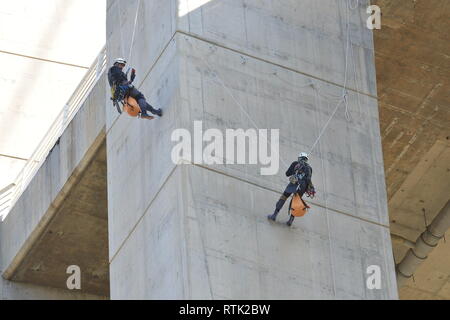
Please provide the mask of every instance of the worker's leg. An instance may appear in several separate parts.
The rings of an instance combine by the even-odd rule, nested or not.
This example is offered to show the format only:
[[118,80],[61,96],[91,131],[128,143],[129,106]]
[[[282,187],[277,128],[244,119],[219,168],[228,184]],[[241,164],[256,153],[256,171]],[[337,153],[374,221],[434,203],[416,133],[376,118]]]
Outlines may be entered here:
[[277,216],[279,212],[282,208],[284,204],[291,194],[292,193],[288,192],[289,186],[282,195],[276,204],[276,206],[275,210],[273,214],[268,216],[268,219],[275,221]]
[[285,223],[289,226],[291,226],[295,218],[291,213],[289,220]]
[[143,94],[138,90],[134,87],[130,89],[130,93],[129,93],[131,97],[135,98],[139,105],[144,116],[148,115],[147,112],[148,111],[159,116],[162,116],[162,112],[161,109],[155,109],[149,104],[147,102]]
[[155,114],[161,117],[162,115],[162,110],[160,109],[154,109],[151,105],[146,102],[145,98],[142,98],[138,100],[138,103],[141,109],[142,110],[149,111],[153,114]]

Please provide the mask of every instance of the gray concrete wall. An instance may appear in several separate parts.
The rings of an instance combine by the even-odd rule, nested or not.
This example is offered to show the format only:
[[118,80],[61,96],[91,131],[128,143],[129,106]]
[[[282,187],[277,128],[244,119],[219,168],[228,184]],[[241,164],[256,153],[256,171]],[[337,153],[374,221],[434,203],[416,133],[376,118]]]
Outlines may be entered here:
[[[225,1],[209,0],[179,0],[180,9],[177,27],[182,31],[209,41],[263,60],[271,64],[275,64],[340,85],[344,85],[346,31],[347,19],[350,23],[356,66],[358,73],[356,80],[351,78],[347,85],[353,89],[376,96],[376,84],[372,33],[364,27],[367,17],[365,10],[369,1],[365,0],[359,1],[361,5],[349,15],[345,5],[347,1],[329,0],[286,0],[282,1],[262,0],[229,0]],[[351,1],[352,7],[357,1]]]
[[[178,298],[346,299],[397,299],[397,292],[389,232],[377,106],[373,55],[372,34],[365,26],[365,5],[349,12],[353,55],[349,55],[347,84],[350,88],[347,102],[352,121],[346,121],[342,107],[311,156],[313,178],[318,194],[308,215],[296,220],[292,228],[267,222],[266,215],[271,212],[287,182],[283,172],[300,151],[309,149],[331,114],[344,83],[346,13],[344,1],[261,1],[180,1],[144,1],[139,15],[133,52],[142,54],[131,63],[138,69],[137,85],[146,95],[150,103],[165,110],[164,117],[150,122],[117,115],[107,115],[108,198],[111,298],[140,299]],[[276,176],[261,176],[257,165],[174,165],[170,159],[172,130],[178,128],[193,129],[193,120],[202,120],[204,128],[233,129],[255,127],[280,130],[280,154],[284,161]],[[109,61],[122,53],[118,43],[120,28],[113,22],[117,17],[118,0],[108,2],[107,27]],[[366,268],[371,265],[381,266],[381,290],[368,290],[366,286]],[[121,4],[128,13],[121,26],[128,34],[132,31],[137,0]],[[308,85],[311,80],[320,91],[320,96]],[[287,219],[285,207],[279,219]]]

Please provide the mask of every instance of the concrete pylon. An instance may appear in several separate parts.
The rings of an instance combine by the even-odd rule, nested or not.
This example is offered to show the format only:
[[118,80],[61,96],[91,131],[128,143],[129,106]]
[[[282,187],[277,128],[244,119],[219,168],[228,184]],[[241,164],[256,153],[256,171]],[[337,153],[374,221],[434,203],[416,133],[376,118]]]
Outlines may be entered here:
[[[149,103],[164,110],[163,118],[148,121],[117,114],[107,101],[107,141],[110,290],[112,299],[398,299],[389,228],[378,115],[372,33],[366,26],[368,1],[359,1],[357,8],[341,0],[271,0],[206,0],[128,1],[112,0],[108,2],[107,23],[108,62],[123,55],[137,71],[135,86],[144,93]],[[347,104],[342,103],[310,157],[317,197],[308,203],[312,208],[308,214],[295,220],[291,229],[282,223],[288,219],[285,206],[279,216],[280,223],[269,223],[267,218],[288,182],[284,172],[301,151],[309,151],[347,88]],[[218,156],[229,142],[226,132],[231,129],[247,131],[247,141],[258,141],[257,164],[250,164],[251,150],[247,147],[245,163],[235,164],[236,156],[224,151],[225,164],[209,163],[202,158],[202,148],[193,148],[189,164],[172,161],[172,152],[178,142],[172,141],[172,134],[191,134],[191,142],[206,147],[214,141]],[[264,150],[272,148],[280,154],[279,168],[275,158],[264,163]],[[272,166],[276,174],[262,175],[261,169]],[[258,129],[267,129],[270,145]],[[276,141],[276,133],[279,129],[279,150]]]

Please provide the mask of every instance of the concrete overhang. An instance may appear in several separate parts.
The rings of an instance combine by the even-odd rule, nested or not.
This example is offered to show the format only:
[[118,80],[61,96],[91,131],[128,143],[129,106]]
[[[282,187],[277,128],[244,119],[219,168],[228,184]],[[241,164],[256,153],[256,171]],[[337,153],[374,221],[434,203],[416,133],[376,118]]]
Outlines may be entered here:
[[80,292],[92,294],[104,297],[109,297],[108,229],[106,175],[106,143],[104,139],[102,143],[89,159],[83,159],[86,163],[81,171],[68,180],[64,188],[67,192],[60,192],[56,207],[50,206],[48,214],[52,215],[48,223],[35,234],[33,244],[25,254],[7,270],[6,276],[9,280],[28,283],[57,288],[67,289],[66,282],[70,275],[66,271],[69,266],[75,265],[80,268],[82,283]]
[[[450,53],[450,2],[437,0],[418,1],[386,0],[379,0],[371,2],[381,7],[382,15],[382,30],[374,30],[374,35],[380,117],[380,126],[382,139],[391,230],[395,259],[397,264],[402,260],[408,250],[448,201],[450,196],[450,68],[449,51]],[[416,271],[414,278],[399,290],[401,299],[450,299],[450,255],[447,242],[442,241]],[[447,239],[450,238],[450,231],[447,231]]]
[[[108,240],[106,143],[105,120],[106,80],[103,73],[70,123],[51,150],[35,175],[20,197],[0,225],[0,268],[3,278],[8,281],[67,290],[67,294],[73,293],[74,299],[86,293],[89,297],[109,298],[109,273]],[[78,266],[80,270],[81,290],[68,290],[67,281],[72,274],[67,272],[69,266]]]

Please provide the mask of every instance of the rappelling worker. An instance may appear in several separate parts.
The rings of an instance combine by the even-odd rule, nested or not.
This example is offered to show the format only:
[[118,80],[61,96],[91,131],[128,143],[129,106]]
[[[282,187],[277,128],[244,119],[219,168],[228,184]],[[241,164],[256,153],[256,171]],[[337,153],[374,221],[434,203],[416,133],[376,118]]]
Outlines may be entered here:
[[[285,202],[291,194],[296,193],[302,198],[302,197],[305,192],[309,197],[313,198],[315,194],[315,190],[311,180],[312,174],[312,169],[308,162],[308,154],[304,152],[301,152],[298,157],[298,161],[294,161],[286,172],[286,176],[289,177],[289,183],[284,192],[276,204],[274,213],[268,216],[268,219],[275,221],[278,214]],[[291,226],[295,218],[291,213],[287,226]]]
[[127,62],[122,58],[116,58],[113,65],[108,72],[108,80],[111,87],[112,88],[113,100],[118,100],[120,101],[124,99],[124,97],[129,96],[135,99],[139,105],[141,112],[141,118],[154,118],[147,113],[148,111],[161,117],[162,115],[162,109],[154,109],[151,105],[147,103],[145,98],[143,94],[132,85],[136,75],[135,69],[132,69],[130,79],[129,81],[127,75],[122,71]]

